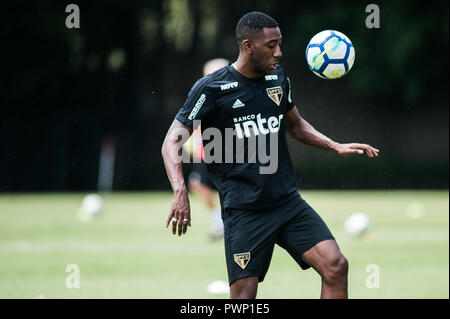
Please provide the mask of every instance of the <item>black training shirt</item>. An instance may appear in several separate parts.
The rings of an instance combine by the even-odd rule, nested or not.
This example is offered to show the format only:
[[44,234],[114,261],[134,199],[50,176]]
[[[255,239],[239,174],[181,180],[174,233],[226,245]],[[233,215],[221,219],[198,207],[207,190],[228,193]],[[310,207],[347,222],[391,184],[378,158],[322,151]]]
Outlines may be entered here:
[[[297,193],[296,177],[288,150],[285,133],[285,115],[294,105],[291,96],[290,82],[282,67],[278,66],[270,75],[265,75],[258,79],[250,79],[243,76],[230,64],[205,77],[198,80],[189,92],[186,102],[176,115],[176,119],[187,126],[193,128],[195,121],[201,120],[201,126],[206,159],[208,158],[207,145],[211,141],[205,138],[205,131],[209,128],[217,128],[222,134],[221,148],[223,156],[221,160],[207,164],[208,172],[212,181],[219,193],[223,208],[259,209],[266,209],[280,206]],[[278,161],[278,167],[274,174],[260,174],[260,167],[269,165],[260,162],[254,152],[249,147],[250,139],[261,138],[265,138],[267,147],[266,155],[270,153],[270,137],[273,133],[278,141],[278,149],[277,153]],[[233,147],[239,150],[236,145],[238,140],[244,143],[244,162],[236,160],[237,152],[232,148],[225,148],[225,128],[233,129],[235,133]],[[233,163],[225,163],[225,152],[232,150]],[[213,155],[219,147],[213,150]]]

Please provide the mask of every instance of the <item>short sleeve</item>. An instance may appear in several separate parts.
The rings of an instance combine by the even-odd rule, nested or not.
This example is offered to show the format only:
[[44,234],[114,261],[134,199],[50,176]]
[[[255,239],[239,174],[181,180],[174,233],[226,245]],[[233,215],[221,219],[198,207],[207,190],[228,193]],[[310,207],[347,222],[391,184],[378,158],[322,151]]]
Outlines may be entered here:
[[287,82],[286,86],[287,90],[287,105],[286,112],[287,112],[293,108],[295,104],[292,98],[292,91],[291,82],[288,76],[286,76],[286,82]]
[[193,121],[202,119],[206,116],[213,111],[215,105],[215,101],[213,89],[207,85],[211,82],[211,77],[205,77],[198,80],[194,85],[190,91],[184,104],[180,109],[175,118],[185,125],[189,127],[193,128]]

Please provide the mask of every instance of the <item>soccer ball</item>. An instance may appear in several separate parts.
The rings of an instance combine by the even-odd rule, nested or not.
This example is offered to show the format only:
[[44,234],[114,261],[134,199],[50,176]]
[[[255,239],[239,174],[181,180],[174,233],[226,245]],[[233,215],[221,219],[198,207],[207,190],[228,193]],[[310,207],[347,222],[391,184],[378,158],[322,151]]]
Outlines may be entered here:
[[103,200],[101,196],[97,194],[89,194],[84,197],[82,201],[81,206],[78,212],[78,216],[81,221],[83,222],[87,222],[91,221],[94,217],[98,216],[102,213],[103,209]]
[[310,41],[306,49],[306,59],[309,67],[315,75],[325,79],[337,79],[347,74],[353,65],[355,57],[355,50],[350,40],[347,36],[340,32],[332,30],[325,30],[315,35]]
[[359,237],[366,233],[368,230],[370,226],[370,220],[368,216],[366,214],[362,213],[355,213],[346,219],[344,226],[346,232],[350,235],[354,237]]
[[208,285],[206,289],[209,293],[216,294],[227,294],[231,291],[227,282],[222,280],[215,280]]

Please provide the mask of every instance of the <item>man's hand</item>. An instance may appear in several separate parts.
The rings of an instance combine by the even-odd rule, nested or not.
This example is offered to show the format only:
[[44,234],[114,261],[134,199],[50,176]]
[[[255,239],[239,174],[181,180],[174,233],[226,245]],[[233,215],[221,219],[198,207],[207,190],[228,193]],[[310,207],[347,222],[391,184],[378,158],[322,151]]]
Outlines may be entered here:
[[374,157],[378,157],[379,150],[371,146],[366,144],[353,143],[350,143],[346,144],[337,144],[335,149],[338,154],[342,156],[346,156],[354,154],[366,154],[366,156],[371,158]]
[[188,226],[191,226],[190,211],[190,206],[189,201],[186,190],[174,193],[174,198],[172,202],[171,209],[166,222],[165,227],[167,228],[172,221],[172,232],[175,236],[177,232],[177,225],[178,227],[178,235],[180,236],[186,233]]
[[171,209],[167,220],[165,226],[167,228],[172,220],[172,232],[175,236],[178,227],[178,235],[180,236],[186,233],[188,226],[191,226],[190,215],[190,208],[187,190],[184,181],[182,167],[182,162],[178,155],[182,145],[179,141],[183,140],[183,136],[188,137],[192,134],[192,128],[188,127],[182,123],[175,119],[174,120],[165,137],[161,150],[164,163],[168,177],[174,193],[174,198],[171,205]]

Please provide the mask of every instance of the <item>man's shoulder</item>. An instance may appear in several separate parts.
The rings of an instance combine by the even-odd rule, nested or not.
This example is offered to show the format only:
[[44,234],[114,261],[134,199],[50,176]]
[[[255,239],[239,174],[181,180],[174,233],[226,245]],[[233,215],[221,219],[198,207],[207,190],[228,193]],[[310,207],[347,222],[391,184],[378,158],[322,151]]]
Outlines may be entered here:
[[226,66],[212,73],[197,80],[192,89],[199,90],[197,89],[203,90],[205,89],[213,91],[218,90],[220,91],[223,86],[228,84],[228,83],[233,81],[233,77],[230,73],[228,66]]
[[225,78],[229,78],[230,76],[230,69],[229,65],[228,65],[221,68],[206,76],[206,78],[209,78],[213,80],[219,80],[219,81]]

